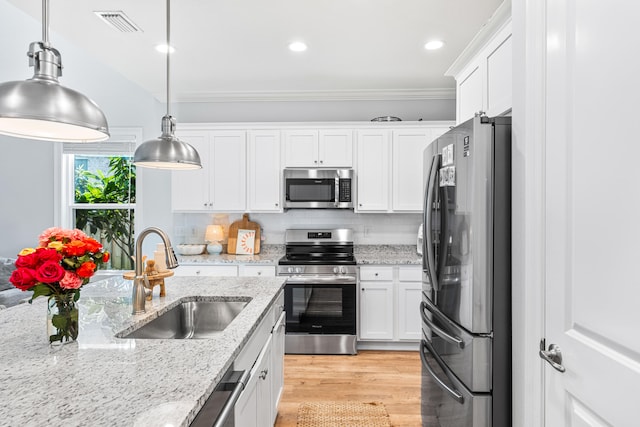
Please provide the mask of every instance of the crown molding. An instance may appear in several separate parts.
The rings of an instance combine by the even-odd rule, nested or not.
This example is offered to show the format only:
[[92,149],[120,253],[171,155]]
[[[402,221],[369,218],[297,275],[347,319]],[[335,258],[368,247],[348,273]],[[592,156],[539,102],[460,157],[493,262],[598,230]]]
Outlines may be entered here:
[[[174,95],[174,102],[200,102],[204,103],[209,102],[297,102],[320,101],[396,101],[442,99],[455,99],[455,88],[439,88],[437,89],[414,89],[392,90],[350,90],[304,91],[267,91],[245,92],[208,92],[182,93]],[[158,100],[163,99],[162,94],[154,94]]]

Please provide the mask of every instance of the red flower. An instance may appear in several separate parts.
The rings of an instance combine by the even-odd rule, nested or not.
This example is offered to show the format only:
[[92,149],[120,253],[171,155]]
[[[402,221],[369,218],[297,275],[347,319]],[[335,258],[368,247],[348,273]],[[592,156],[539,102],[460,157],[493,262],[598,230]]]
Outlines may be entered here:
[[95,253],[99,252],[102,248],[102,246],[99,242],[92,238],[85,238],[84,241],[87,251],[92,252],[90,253]]
[[38,248],[35,253],[37,256],[40,263],[43,263],[47,261],[53,261],[59,263],[62,259],[62,255],[57,252],[57,250],[53,249]]
[[65,270],[56,262],[52,261],[45,261],[35,272],[35,277],[39,282],[48,283],[54,283],[59,281],[63,278],[65,274]]
[[24,291],[28,290],[36,284],[36,279],[34,276],[34,270],[26,268],[18,268],[12,272],[9,280],[14,286]]
[[109,261],[110,257],[110,256],[109,252],[104,252],[102,258],[102,262],[107,263]]
[[39,261],[39,257],[37,253],[33,251],[33,253],[26,255],[19,255],[15,262],[16,267],[21,268],[35,269],[38,265]]
[[90,261],[88,261],[84,263],[75,271],[77,275],[83,278],[87,278],[92,277],[96,268],[96,264]]
[[67,256],[82,256],[87,252],[87,248],[84,242],[79,240],[73,240],[64,246],[63,252]]

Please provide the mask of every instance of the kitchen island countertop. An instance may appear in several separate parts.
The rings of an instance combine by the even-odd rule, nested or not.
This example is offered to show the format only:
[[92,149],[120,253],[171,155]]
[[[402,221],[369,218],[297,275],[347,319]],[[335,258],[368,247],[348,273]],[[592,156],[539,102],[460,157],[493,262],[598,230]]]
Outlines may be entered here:
[[[31,304],[22,304],[0,311],[0,332],[2,339],[0,350],[0,425],[87,426],[188,426],[274,302],[283,284],[283,278],[231,277],[174,277],[167,281],[167,297],[147,302],[147,313],[135,316],[131,314],[131,282],[118,278],[109,278],[91,283],[82,289],[80,301],[80,331],[78,341],[55,348],[48,345],[46,331],[46,298],[38,298]],[[211,339],[185,340],[125,339],[115,338],[116,334],[133,330],[184,300],[194,300],[197,297],[211,300],[248,297],[252,300],[218,337]]]

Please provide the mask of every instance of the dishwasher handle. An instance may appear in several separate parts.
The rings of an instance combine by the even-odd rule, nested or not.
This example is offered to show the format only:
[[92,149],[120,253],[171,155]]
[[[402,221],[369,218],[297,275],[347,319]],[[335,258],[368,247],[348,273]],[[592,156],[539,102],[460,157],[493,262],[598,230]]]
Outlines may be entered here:
[[215,421],[213,427],[223,427],[226,423],[229,416],[234,416],[234,408],[236,403],[249,380],[251,375],[250,370],[245,370],[238,381],[234,387],[231,394],[225,403],[223,407]]

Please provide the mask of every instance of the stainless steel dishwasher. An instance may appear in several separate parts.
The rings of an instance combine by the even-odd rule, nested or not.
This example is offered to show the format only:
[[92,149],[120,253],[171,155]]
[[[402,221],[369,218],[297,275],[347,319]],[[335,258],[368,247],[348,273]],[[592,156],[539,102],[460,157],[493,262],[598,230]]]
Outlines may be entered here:
[[192,427],[234,427],[234,410],[236,402],[244,389],[250,377],[250,371],[234,371],[232,365],[227,371],[220,382],[211,394],[199,412],[194,420],[190,425]]

